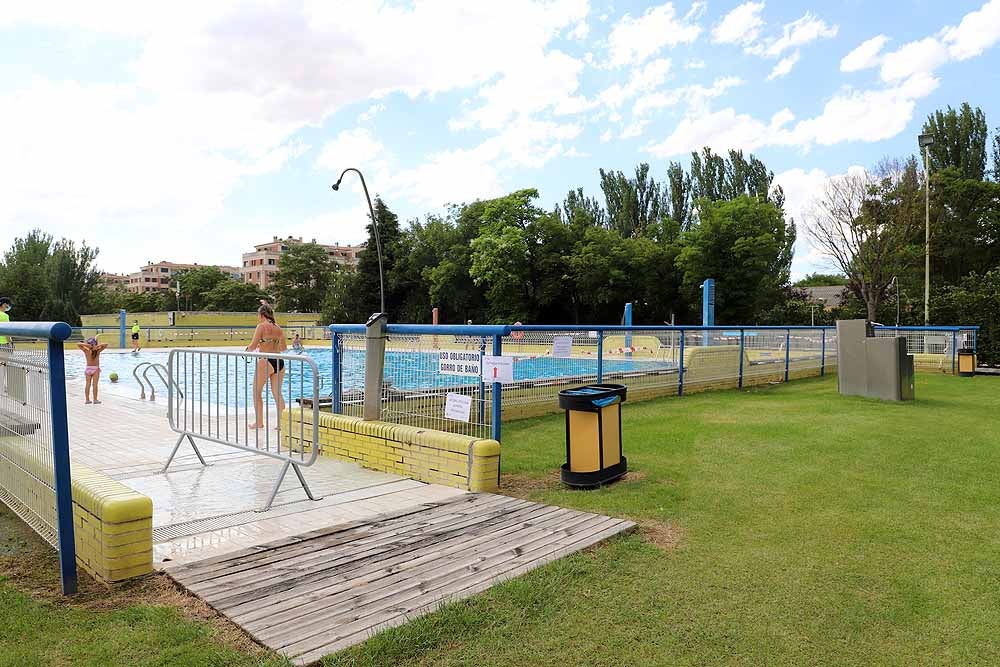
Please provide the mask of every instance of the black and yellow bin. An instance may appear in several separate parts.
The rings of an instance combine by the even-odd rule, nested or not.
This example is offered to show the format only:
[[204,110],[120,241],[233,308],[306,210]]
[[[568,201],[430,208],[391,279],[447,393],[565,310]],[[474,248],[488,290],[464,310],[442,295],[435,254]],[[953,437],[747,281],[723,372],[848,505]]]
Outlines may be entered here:
[[975,351],[970,348],[962,348],[958,350],[958,376],[971,377],[975,375],[976,365],[976,358]]
[[627,461],[622,452],[622,438],[621,405],[626,399],[626,386],[614,384],[593,384],[587,386],[559,391],[559,406],[566,411],[566,461],[561,470],[561,481],[569,486],[580,488],[592,488],[607,484],[623,476],[627,471]]

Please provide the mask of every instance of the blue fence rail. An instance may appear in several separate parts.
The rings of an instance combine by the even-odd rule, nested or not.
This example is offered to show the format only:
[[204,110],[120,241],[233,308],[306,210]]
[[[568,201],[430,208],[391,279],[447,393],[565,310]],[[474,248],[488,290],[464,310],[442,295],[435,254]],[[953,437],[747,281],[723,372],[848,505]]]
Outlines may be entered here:
[[[62,590],[64,594],[74,594],[77,589],[77,573],[74,526],[63,342],[71,337],[71,326],[63,322],[0,323],[0,461],[3,483],[0,487],[0,498],[58,549]],[[40,483],[54,492],[55,525],[51,525],[52,507],[47,506],[50,492],[36,493]],[[45,351],[38,351],[41,343]]]

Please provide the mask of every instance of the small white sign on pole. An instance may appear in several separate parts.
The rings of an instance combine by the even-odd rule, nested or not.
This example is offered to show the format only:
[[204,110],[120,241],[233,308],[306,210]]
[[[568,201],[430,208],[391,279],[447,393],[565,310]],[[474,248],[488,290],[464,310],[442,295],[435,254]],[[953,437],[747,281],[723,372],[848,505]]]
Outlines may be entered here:
[[483,357],[482,380],[488,383],[511,383],[515,380],[513,370],[514,358],[506,356],[491,356],[487,355]]
[[589,331],[588,333],[588,337],[592,339],[597,339],[599,336],[598,331]]
[[469,422],[472,403],[472,396],[463,394],[449,392],[446,397],[445,412],[445,417],[456,421]]
[[567,358],[571,357],[573,337],[572,336],[562,335],[553,336],[553,347],[552,354],[553,358]]
[[439,373],[445,375],[477,376],[481,375],[480,355],[479,351],[439,351]]

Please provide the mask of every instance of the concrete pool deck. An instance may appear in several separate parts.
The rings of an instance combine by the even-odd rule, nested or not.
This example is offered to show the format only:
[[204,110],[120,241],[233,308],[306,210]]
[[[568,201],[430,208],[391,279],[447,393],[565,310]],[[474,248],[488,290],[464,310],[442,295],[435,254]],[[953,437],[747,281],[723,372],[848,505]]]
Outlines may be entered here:
[[322,457],[302,471],[319,501],[308,500],[293,474],[286,475],[274,505],[268,512],[259,512],[282,465],[277,460],[201,440],[197,443],[209,465],[203,468],[188,445],[184,443],[167,473],[160,472],[178,436],[168,426],[165,401],[149,402],[103,391],[100,405],[85,405],[82,400],[82,384],[73,381],[68,385],[71,462],[82,464],[105,474],[153,500],[153,565],[159,569],[199,560],[306,532],[399,511],[427,503],[439,503],[463,494],[462,490],[414,481],[405,477],[363,469],[356,465]]

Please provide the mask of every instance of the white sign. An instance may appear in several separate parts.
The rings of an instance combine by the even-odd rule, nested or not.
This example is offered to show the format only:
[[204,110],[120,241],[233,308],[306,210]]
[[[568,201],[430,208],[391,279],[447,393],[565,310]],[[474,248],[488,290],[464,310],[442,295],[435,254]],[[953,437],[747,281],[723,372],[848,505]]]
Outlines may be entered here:
[[513,370],[514,358],[505,356],[483,356],[482,381],[488,382],[510,383],[514,381],[514,375]]
[[472,403],[472,397],[469,395],[447,392],[445,408],[445,417],[456,421],[469,422]]
[[476,376],[481,376],[480,353],[477,351],[441,351],[439,354],[439,373],[445,375]]
[[571,357],[572,344],[573,340],[572,336],[562,335],[553,336],[553,345],[552,358],[567,358]]
[[596,331],[589,331],[588,333],[588,337],[592,339],[597,339],[598,337],[598,332]]

